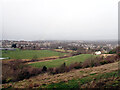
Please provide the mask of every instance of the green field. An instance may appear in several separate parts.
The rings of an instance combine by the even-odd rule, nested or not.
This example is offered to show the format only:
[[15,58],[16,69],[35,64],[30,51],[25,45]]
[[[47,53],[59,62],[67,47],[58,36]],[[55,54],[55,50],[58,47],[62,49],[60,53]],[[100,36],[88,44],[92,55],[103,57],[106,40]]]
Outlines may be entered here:
[[55,56],[62,56],[66,54],[67,53],[62,53],[49,50],[18,50],[18,49],[14,51],[7,51],[3,50],[2,53],[2,57],[9,57],[11,59],[27,59],[40,58],[48,57]]
[[71,57],[60,59],[53,60],[41,62],[40,62],[29,64],[35,67],[41,67],[46,66],[47,68],[54,67],[58,67],[64,63],[65,61],[66,65],[70,65],[72,63],[78,62],[82,62],[88,58],[92,57],[96,57],[94,55],[88,54],[83,54],[79,55]]

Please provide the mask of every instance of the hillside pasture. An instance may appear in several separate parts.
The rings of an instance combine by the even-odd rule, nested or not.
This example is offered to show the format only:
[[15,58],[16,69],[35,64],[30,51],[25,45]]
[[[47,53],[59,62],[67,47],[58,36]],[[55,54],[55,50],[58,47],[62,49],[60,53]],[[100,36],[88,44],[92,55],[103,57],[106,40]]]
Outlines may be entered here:
[[75,70],[70,71],[70,72],[58,74],[53,75],[46,73],[41,74],[33,77],[28,78],[30,79],[25,79],[17,82],[13,82],[2,84],[2,87],[5,88],[32,88],[36,89],[45,88],[52,88],[50,89],[55,88],[57,89],[62,88],[89,88],[87,89],[92,88],[100,88],[102,87],[103,89],[107,87],[109,88],[110,87],[119,86],[119,82],[120,80],[118,72],[118,62],[114,62],[114,63],[107,64],[96,67],[93,67]]
[[82,62],[89,58],[95,57],[95,55],[87,54],[82,54],[80,55],[74,56],[66,58],[59,59],[53,60],[48,61],[40,62],[29,64],[30,65],[34,67],[41,67],[46,66],[47,68],[54,67],[58,67],[64,63],[65,61],[66,65],[69,65],[76,62]]
[[2,52],[2,57],[7,57],[11,59],[38,59],[47,57],[58,56],[63,56],[67,53],[62,53],[54,51],[48,50],[18,50],[18,49],[14,51],[4,50]]

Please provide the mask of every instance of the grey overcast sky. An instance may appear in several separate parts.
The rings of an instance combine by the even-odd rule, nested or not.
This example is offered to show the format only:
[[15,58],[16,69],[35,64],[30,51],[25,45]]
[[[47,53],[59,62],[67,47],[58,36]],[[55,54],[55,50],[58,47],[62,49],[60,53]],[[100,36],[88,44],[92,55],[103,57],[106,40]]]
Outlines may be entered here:
[[118,35],[118,1],[120,0],[2,0],[0,4],[0,25],[2,36],[3,39],[16,40],[110,40],[117,39]]

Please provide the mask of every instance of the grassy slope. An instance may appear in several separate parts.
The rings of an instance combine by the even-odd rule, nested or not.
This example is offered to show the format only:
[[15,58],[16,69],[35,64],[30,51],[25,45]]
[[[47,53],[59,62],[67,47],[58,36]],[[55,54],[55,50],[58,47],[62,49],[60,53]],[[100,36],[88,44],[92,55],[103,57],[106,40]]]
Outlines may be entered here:
[[2,57],[10,57],[10,59],[32,59],[34,57],[41,58],[53,56],[61,56],[66,54],[64,53],[62,53],[48,50],[18,50],[14,51],[2,51]]
[[58,67],[64,63],[65,61],[66,65],[70,65],[72,63],[78,62],[82,62],[88,58],[93,57],[94,57],[94,55],[88,54],[83,54],[79,55],[71,57],[60,59],[53,60],[41,62],[40,62],[29,64],[35,67],[40,67],[47,66],[48,68],[51,67]]
[[83,69],[73,70],[67,73],[55,74],[57,75],[51,75],[47,73],[41,74],[37,76],[17,82],[14,82],[3,84],[4,89],[5,88],[9,87],[14,88],[41,88],[39,87],[46,88],[76,88],[86,87],[89,88],[96,88],[95,84],[96,85],[99,86],[99,85],[103,87],[107,86],[109,87],[114,86],[118,86],[120,78],[117,69],[118,71],[118,62],[114,62],[116,63],[112,63],[103,65],[97,67],[87,68]]
[[[117,71],[114,72],[111,72],[97,75],[92,75],[88,77],[80,78],[82,79],[78,79],[74,80],[76,79],[71,80],[66,83],[67,82],[62,82],[58,83],[50,84],[46,86],[45,87],[44,85],[40,87],[44,88],[42,87],[47,88],[81,88],[82,85],[89,83],[92,81],[94,80],[94,84],[98,83],[99,81],[99,80],[103,79],[106,80],[110,78],[120,77],[119,76]],[[107,86],[106,84],[108,83],[101,82],[99,83],[104,83],[105,84],[104,87],[108,87],[117,86],[118,86],[119,82],[118,84],[118,80],[115,80],[113,84],[112,82],[112,86],[111,85],[111,84],[110,82]],[[86,88],[90,88],[88,86],[90,85],[88,84],[89,85],[84,87]],[[96,87],[100,87],[101,86],[98,86]],[[101,85],[102,88],[103,85]],[[95,81],[94,79],[95,77]],[[95,86],[94,88],[96,88]]]

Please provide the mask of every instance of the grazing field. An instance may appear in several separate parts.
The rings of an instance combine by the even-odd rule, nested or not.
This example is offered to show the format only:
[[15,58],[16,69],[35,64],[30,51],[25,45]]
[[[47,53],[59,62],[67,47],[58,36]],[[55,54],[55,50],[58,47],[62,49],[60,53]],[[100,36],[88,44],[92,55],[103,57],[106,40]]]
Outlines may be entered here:
[[79,55],[66,58],[53,60],[41,62],[40,62],[29,64],[35,67],[41,67],[46,66],[47,68],[54,67],[58,67],[64,63],[65,61],[66,65],[70,65],[72,63],[78,62],[82,62],[88,58],[95,57],[94,55],[88,54],[83,54]]
[[62,56],[66,54],[67,53],[62,53],[49,50],[18,50],[18,49],[14,51],[7,51],[3,50],[2,53],[2,57],[9,57],[11,59],[35,59],[47,57],[56,56]]

